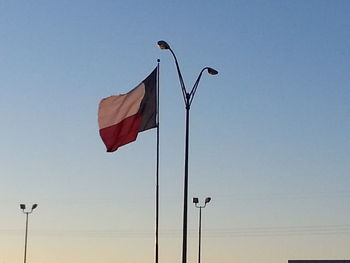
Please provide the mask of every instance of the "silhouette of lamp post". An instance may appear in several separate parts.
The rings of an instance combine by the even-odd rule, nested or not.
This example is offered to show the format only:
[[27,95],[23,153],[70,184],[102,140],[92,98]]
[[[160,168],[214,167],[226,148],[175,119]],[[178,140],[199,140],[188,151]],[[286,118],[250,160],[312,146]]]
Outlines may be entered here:
[[194,199],[193,197],[193,203],[194,203],[196,208],[199,208],[199,227],[198,236],[199,241],[198,256],[198,263],[200,263],[201,255],[201,213],[202,208],[205,208],[207,203],[209,203],[211,200],[211,198],[206,196],[205,201],[203,206],[198,205],[199,203],[199,199],[195,197]]
[[25,241],[24,258],[24,263],[26,263],[27,246],[27,242],[28,226],[28,215],[32,213],[35,208],[37,208],[38,205],[37,204],[33,204],[30,211],[25,211],[26,207],[26,205],[24,204],[20,204],[20,208],[25,215],[26,213],[26,224],[25,237]]
[[182,93],[185,105],[186,113],[185,141],[185,145],[184,178],[184,190],[183,213],[183,232],[182,255],[182,263],[186,263],[187,259],[187,221],[188,199],[188,170],[189,148],[189,126],[190,108],[195,94],[200,80],[203,72],[206,71],[211,75],[217,75],[218,71],[210,67],[204,67],[200,72],[190,92],[187,91],[185,86],[178,62],[175,54],[168,43],[164,41],[158,41],[158,45],[160,49],[169,50],[174,58],[179,79]]

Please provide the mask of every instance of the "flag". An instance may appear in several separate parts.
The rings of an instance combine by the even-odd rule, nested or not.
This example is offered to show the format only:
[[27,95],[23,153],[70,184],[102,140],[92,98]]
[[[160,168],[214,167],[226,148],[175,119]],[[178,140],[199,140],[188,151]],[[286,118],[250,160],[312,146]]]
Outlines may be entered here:
[[151,74],[135,88],[126,94],[112,96],[102,99],[99,104],[98,115],[99,132],[102,139],[107,148],[107,152],[115,152],[119,147],[136,140],[138,133],[150,129],[157,127],[157,115],[158,111],[157,106],[157,68],[155,68]]

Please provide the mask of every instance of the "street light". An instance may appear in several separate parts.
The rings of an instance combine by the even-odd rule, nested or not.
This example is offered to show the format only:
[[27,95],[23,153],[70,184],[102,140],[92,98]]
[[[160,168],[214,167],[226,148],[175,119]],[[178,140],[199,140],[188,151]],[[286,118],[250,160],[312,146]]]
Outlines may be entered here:
[[32,213],[35,208],[37,208],[38,205],[37,204],[33,204],[30,211],[26,211],[25,212],[26,206],[25,204],[20,204],[20,208],[25,215],[26,213],[26,224],[25,237],[25,241],[24,258],[24,263],[26,263],[26,258],[27,246],[27,242],[28,226],[28,215]]
[[192,88],[190,92],[187,91],[185,86],[178,62],[175,54],[168,43],[162,40],[157,42],[160,49],[169,50],[172,54],[175,61],[177,71],[180,83],[181,90],[182,92],[186,110],[185,146],[184,183],[184,188],[183,221],[183,233],[182,256],[182,263],[186,263],[187,259],[187,217],[188,195],[188,168],[189,146],[189,118],[190,108],[195,94],[200,80],[203,72],[206,71],[211,75],[215,75],[218,74],[218,71],[212,68],[208,67],[204,67],[200,72],[197,79]]
[[211,199],[210,197],[206,197],[205,200],[205,202],[203,206],[198,205],[199,201],[199,199],[197,198],[193,198],[193,203],[194,203],[196,208],[199,208],[199,231],[198,238],[199,242],[198,255],[198,263],[200,263],[201,253],[201,212],[202,208],[205,208],[207,203],[208,203],[212,200]]

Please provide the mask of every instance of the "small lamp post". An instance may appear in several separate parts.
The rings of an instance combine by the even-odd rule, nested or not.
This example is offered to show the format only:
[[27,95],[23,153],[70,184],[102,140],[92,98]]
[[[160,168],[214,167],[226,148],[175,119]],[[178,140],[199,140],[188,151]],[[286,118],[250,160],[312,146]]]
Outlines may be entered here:
[[199,199],[195,197],[193,199],[193,203],[194,203],[196,208],[199,208],[199,229],[198,233],[199,237],[198,236],[199,241],[198,256],[198,263],[200,263],[201,255],[201,212],[202,208],[205,208],[207,203],[209,203],[211,200],[211,198],[206,196],[205,201],[203,206],[198,205],[199,203]]
[[30,211],[25,211],[26,207],[26,205],[24,204],[20,204],[20,208],[25,215],[26,213],[26,224],[25,237],[25,241],[24,258],[24,263],[26,263],[27,244],[28,225],[28,215],[32,213],[35,208],[37,208],[38,205],[37,204],[33,204]]

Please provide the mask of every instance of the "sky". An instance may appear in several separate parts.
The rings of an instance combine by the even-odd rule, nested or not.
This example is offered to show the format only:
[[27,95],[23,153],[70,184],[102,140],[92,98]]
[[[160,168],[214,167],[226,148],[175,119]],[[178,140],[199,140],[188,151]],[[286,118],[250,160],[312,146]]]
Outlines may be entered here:
[[0,180],[0,263],[14,263],[23,261],[25,216],[19,208],[19,203],[39,205],[29,217],[27,263],[154,262],[154,240],[156,133],[154,129],[140,133],[137,140],[113,153],[107,153],[98,133],[97,116],[98,103],[104,97],[127,92],[138,85],[156,66],[160,58],[160,219],[159,262],[175,263],[181,261],[184,158],[184,135],[185,109],[174,62],[169,51],[159,49],[156,44],[158,40],[166,40],[177,55],[187,89],[191,89],[201,69],[208,65],[220,72],[215,76],[204,74],[191,107],[190,126],[188,245],[188,262],[197,262],[198,211],[191,202],[192,197],[203,199],[208,196],[213,199],[202,212],[202,262],[279,263],[294,259],[349,259],[350,229],[350,88],[350,1],[235,1],[229,0],[153,1],[89,1],[16,1],[0,0]]

